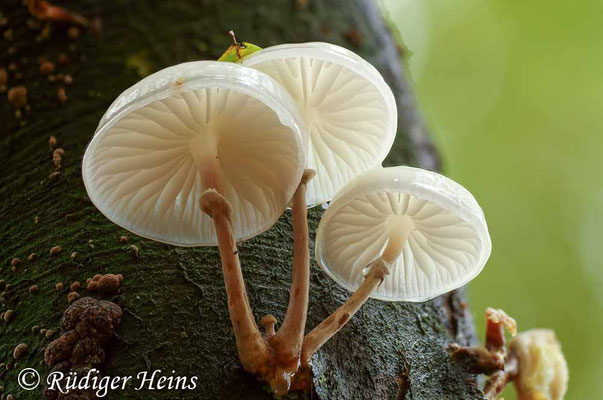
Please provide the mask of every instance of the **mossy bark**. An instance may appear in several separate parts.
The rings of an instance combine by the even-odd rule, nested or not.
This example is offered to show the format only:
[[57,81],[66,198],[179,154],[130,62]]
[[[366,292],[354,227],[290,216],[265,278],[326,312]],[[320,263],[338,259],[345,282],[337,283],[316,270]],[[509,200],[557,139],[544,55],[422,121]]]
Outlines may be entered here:
[[[94,29],[84,30],[79,38],[64,25],[52,23],[48,27],[32,18],[20,0],[2,1],[3,33],[0,68],[11,64],[8,87],[27,86],[29,108],[19,120],[4,96],[0,104],[0,154],[3,172],[0,178],[0,277],[14,286],[5,295],[0,310],[15,309],[14,319],[9,323],[0,322],[0,363],[10,364],[13,369],[0,371],[0,387],[20,399],[41,399],[41,391],[26,392],[18,387],[16,376],[27,365],[43,372],[42,355],[48,339],[30,332],[33,325],[58,330],[59,319],[67,304],[67,290],[56,292],[55,283],[81,281],[98,273],[123,273],[125,280],[120,294],[109,298],[122,306],[125,315],[105,361],[104,375],[136,375],[139,371],[161,369],[165,375],[199,376],[196,391],[135,391],[135,384],[110,394],[108,398],[181,399],[271,399],[267,389],[239,368],[230,324],[217,248],[176,248],[136,237],[110,223],[94,207],[86,196],[81,177],[81,157],[105,108],[123,90],[151,71],[185,61],[217,57],[230,42],[225,33],[233,28],[241,38],[264,47],[284,42],[327,41],[351,48],[373,63],[382,73],[396,94],[400,114],[398,139],[386,164],[410,164],[437,169],[437,159],[417,112],[401,67],[399,52],[375,5],[367,0],[193,1],[92,0],[59,2],[95,20]],[[450,359],[446,346],[453,341],[468,345],[474,331],[460,291],[420,304],[399,304],[369,301],[346,327],[314,356],[314,399],[482,399],[475,380]],[[291,216],[288,211],[271,230],[239,246],[252,308],[258,319],[270,312],[282,322],[288,297],[293,246]],[[308,329],[314,327],[349,296],[313,264]],[[50,135],[56,136],[59,146],[66,151],[58,177],[48,178],[55,170],[47,142]],[[40,73],[38,60],[42,57],[57,63],[54,83]],[[12,349],[22,341],[30,346],[26,358],[12,362]],[[309,212],[312,238],[323,209],[316,207]],[[57,89],[64,85],[68,101],[62,103],[57,99]],[[62,73],[74,77],[71,85],[59,83]],[[55,62],[62,52],[71,59],[65,66]],[[38,295],[29,294],[28,288],[35,283],[41,289]],[[50,247],[60,245],[63,251],[51,258]],[[10,262],[16,256],[22,261],[12,273]],[[31,252],[39,255],[35,261],[25,261]],[[129,243],[118,242],[121,235],[129,236]],[[136,255],[130,245],[139,247]]]

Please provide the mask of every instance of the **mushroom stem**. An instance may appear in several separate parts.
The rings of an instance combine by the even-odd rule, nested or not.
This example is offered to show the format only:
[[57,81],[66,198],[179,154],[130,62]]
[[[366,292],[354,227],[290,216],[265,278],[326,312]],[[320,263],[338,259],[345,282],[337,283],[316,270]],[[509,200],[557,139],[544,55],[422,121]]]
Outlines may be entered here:
[[275,326],[277,322],[276,318],[272,315],[271,314],[267,314],[260,320],[260,324],[264,329],[264,334],[265,338],[269,338],[275,335]]
[[390,221],[390,235],[386,246],[381,256],[383,260],[388,266],[394,263],[402,251],[407,241],[408,236],[414,227],[414,223],[411,217],[407,215],[400,215]]
[[299,185],[294,195],[292,203],[292,210],[294,245],[293,274],[288,307],[286,315],[282,325],[270,342],[272,346],[279,356],[288,359],[298,358],[301,352],[301,348],[305,330],[309,295],[310,264],[309,243],[309,236],[307,218],[306,191],[307,184],[315,175],[315,171],[311,169],[306,169]]
[[370,265],[364,281],[361,285],[347,301],[337,310],[309,333],[305,336],[302,346],[302,355],[301,359],[302,365],[307,365],[315,352],[327,341],[341,329],[356,312],[368,299],[371,294],[379,287],[386,275],[389,275],[389,268],[395,261],[402,251],[410,233],[413,228],[412,220],[406,216],[400,216],[400,220],[395,221],[391,228],[389,238],[386,246],[381,256]]
[[369,271],[361,285],[348,300],[326,319],[309,333],[305,337],[303,341],[301,361],[302,365],[307,365],[315,352],[327,341],[341,329],[356,312],[366,301],[374,290],[378,288],[385,276],[389,274],[389,268],[380,257],[371,264]]
[[190,146],[194,160],[200,175],[201,183],[204,189],[214,188],[219,193],[223,193],[221,182],[221,170],[219,162],[218,143],[218,139],[215,134],[211,133],[204,135],[198,135],[190,141]]
[[200,200],[201,210],[212,218],[217,235],[225,285],[228,298],[229,312],[236,340],[237,348],[240,360],[243,366],[247,371],[256,372],[264,365],[269,356],[269,350],[259,330],[252,313],[249,303],[243,278],[237,249],[233,234],[231,220],[232,208],[228,200],[213,189],[203,191]]

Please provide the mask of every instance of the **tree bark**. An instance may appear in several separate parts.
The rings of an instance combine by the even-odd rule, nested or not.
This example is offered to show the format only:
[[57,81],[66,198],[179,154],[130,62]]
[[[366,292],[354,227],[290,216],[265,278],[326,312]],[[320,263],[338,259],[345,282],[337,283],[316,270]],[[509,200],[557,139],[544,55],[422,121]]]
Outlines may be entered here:
[[[10,369],[0,371],[0,386],[19,399],[40,399],[41,390],[26,392],[17,386],[17,373],[27,366],[43,372],[42,354],[49,340],[30,332],[33,325],[58,331],[60,317],[67,305],[67,293],[55,291],[56,283],[82,282],[98,273],[123,273],[125,281],[120,294],[110,298],[124,309],[124,317],[107,355],[103,374],[113,376],[136,375],[139,371],[160,369],[167,375],[199,376],[198,387],[195,391],[136,391],[134,386],[112,393],[106,398],[185,399],[271,399],[266,387],[244,372],[238,362],[217,248],[178,248],[139,238],[112,224],[97,211],[86,196],[81,176],[81,157],[104,111],[119,93],[149,73],[177,63],[201,59],[216,59],[230,43],[225,32],[234,28],[239,38],[265,47],[285,42],[328,41],[353,49],[377,67],[394,90],[399,108],[399,129],[396,143],[385,164],[411,164],[437,170],[438,160],[418,113],[400,62],[400,53],[376,7],[370,0],[294,0],[266,1],[183,0],[61,1],[60,5],[79,12],[95,22],[76,39],[68,25],[36,21],[20,0],[4,0],[1,7],[4,23],[0,66],[9,69],[7,87],[27,86],[29,107],[18,120],[4,93],[0,106],[0,153],[4,173],[0,177],[0,251],[2,262],[0,276],[14,287],[4,296],[0,310],[15,309],[15,317],[10,323],[0,322],[0,362],[12,364],[12,349],[21,342],[28,344],[29,352]],[[474,378],[453,362],[446,347],[452,342],[469,345],[474,333],[462,290],[421,304],[391,303],[369,300],[346,326],[313,357],[315,399],[483,399]],[[271,230],[240,245],[239,250],[251,304],[257,320],[271,312],[282,322],[288,301],[293,249],[291,214],[287,211]],[[313,261],[307,331],[314,327],[345,301],[350,294],[330,280]],[[58,146],[66,150],[59,176],[50,179],[54,166],[47,142],[50,135],[57,136]],[[55,62],[54,82],[39,72],[39,57]],[[311,246],[322,209],[318,207],[309,210]],[[61,85],[66,88],[67,101],[61,104],[56,92]],[[60,83],[60,73],[73,76],[72,85]],[[55,257],[49,255],[50,247],[60,245],[63,250]],[[15,273],[11,271],[10,261],[15,257],[21,258]],[[38,295],[29,294],[28,288],[35,283],[41,289]],[[65,65],[56,62],[62,52],[71,60]],[[25,261],[31,252],[39,255],[36,261]],[[129,237],[129,244],[119,243],[121,234]],[[138,246],[138,257],[129,245]]]

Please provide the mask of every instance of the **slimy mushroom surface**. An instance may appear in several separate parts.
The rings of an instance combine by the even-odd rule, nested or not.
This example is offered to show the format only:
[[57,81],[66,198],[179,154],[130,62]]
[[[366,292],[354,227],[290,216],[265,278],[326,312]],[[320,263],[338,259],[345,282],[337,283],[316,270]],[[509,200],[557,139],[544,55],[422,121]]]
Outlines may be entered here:
[[323,216],[317,232],[316,245],[316,257],[322,268],[335,280],[350,291],[355,291],[365,279],[364,273],[367,266],[379,257],[387,259],[389,251],[391,260],[389,273],[370,297],[388,301],[424,301],[462,286],[479,274],[490,255],[491,243],[483,213],[474,197],[461,185],[439,174],[410,167],[394,167],[374,170],[357,177],[342,189],[333,200]]
[[301,177],[305,162],[305,131],[296,107],[289,94],[270,77],[256,70],[232,63],[200,61],[170,67],[149,76],[124,92],[103,116],[83,161],[83,175],[89,197],[100,211],[115,223],[139,235],[163,242],[183,246],[216,245],[216,235],[211,219],[198,208],[198,200],[205,189],[217,189],[233,206],[233,229],[236,240],[243,240],[267,229],[276,221],[291,198]]
[[262,71],[271,76],[289,92],[297,103],[309,134],[307,168],[316,170],[316,177],[308,184],[307,201],[309,206],[329,201],[338,190],[357,175],[381,164],[392,146],[397,126],[397,110],[393,94],[377,70],[365,60],[349,50],[327,43],[302,43],[273,46],[254,53],[244,58],[242,64]]

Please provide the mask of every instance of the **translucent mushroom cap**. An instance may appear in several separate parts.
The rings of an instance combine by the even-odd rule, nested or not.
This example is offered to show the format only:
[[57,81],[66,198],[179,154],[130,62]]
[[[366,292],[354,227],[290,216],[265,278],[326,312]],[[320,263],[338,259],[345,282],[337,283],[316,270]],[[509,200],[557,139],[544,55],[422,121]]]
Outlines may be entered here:
[[295,104],[290,95],[271,78],[259,71],[236,64],[210,61],[201,61],[181,64],[160,71],[145,78],[121,94],[102,118],[83,159],[83,178],[89,197],[98,209],[113,222],[139,235],[170,244],[185,246],[215,245],[217,241],[212,220],[199,209],[199,197],[206,188],[200,171],[211,170],[221,192],[233,206],[233,231],[238,240],[247,239],[267,229],[277,220],[292,197],[303,172],[305,161],[305,132]]
[[397,108],[392,92],[378,71],[369,63],[351,51],[335,45],[324,43],[303,43],[273,46],[259,51],[243,59],[242,64],[261,70],[272,77],[290,93],[298,105],[309,134],[307,158],[307,167],[316,170],[316,176],[308,185],[307,202],[310,206],[329,201],[338,190],[357,175],[380,165],[390,150],[395,137],[397,126]]
[[330,203],[319,224],[316,240],[316,259],[325,272],[346,289],[354,292],[364,280],[363,272],[370,263],[381,256],[391,234],[401,228],[407,229],[408,237],[400,255],[390,267],[390,273],[371,297],[387,301],[425,301],[466,284],[481,272],[491,252],[491,242],[483,212],[470,192],[459,184],[437,173],[409,167],[394,167],[374,170],[359,176],[345,186]]

